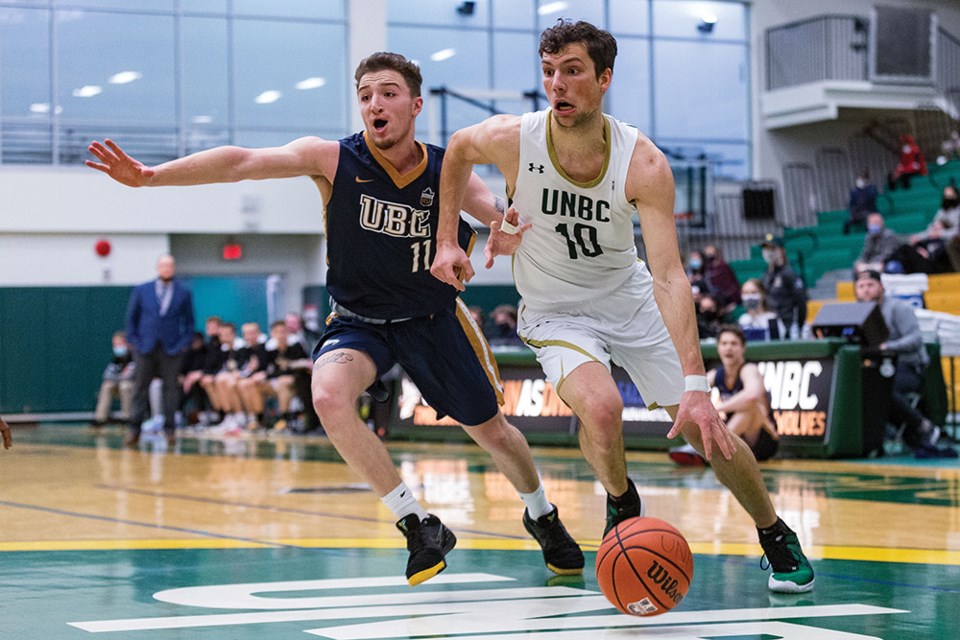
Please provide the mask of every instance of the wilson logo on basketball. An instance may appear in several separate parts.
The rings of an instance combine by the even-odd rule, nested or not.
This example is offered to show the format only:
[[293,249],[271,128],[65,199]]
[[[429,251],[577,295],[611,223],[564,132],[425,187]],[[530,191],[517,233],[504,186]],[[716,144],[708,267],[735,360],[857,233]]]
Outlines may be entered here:
[[678,590],[679,581],[671,576],[668,570],[660,565],[655,559],[647,571],[647,575],[653,582],[659,586],[660,590],[674,602],[674,605],[678,604],[685,595]]

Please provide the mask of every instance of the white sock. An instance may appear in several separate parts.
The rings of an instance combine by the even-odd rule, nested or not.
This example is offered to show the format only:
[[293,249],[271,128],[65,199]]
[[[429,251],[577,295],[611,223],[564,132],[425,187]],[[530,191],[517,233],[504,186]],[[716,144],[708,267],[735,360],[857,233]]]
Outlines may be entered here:
[[412,513],[416,514],[421,521],[425,519],[428,515],[426,511],[415,498],[412,492],[403,481],[396,487],[380,499],[396,516],[398,520],[403,518]]
[[536,490],[530,493],[518,493],[524,503],[531,518],[535,520],[542,516],[551,512],[555,509],[546,498],[542,482]]

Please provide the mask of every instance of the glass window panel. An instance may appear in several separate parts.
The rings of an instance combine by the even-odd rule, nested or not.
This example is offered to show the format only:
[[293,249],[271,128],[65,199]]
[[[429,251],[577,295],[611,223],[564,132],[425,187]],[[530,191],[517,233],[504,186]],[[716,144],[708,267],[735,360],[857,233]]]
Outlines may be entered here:
[[603,0],[568,0],[561,2],[553,0],[539,0],[539,7],[546,10],[556,6],[556,10],[552,10],[547,13],[538,13],[538,23],[540,31],[555,24],[558,18],[567,18],[577,21],[583,20],[601,28],[605,27]]
[[610,31],[615,36],[620,34],[645,35],[649,33],[649,0],[610,0],[609,8],[610,18]]
[[540,65],[537,53],[538,37],[532,33],[513,33],[495,32],[493,49],[494,71],[493,80],[494,88],[498,90],[509,90],[521,93],[537,90],[542,92],[542,85],[540,75]]
[[720,143],[690,139],[671,139],[659,139],[658,144],[667,154],[673,165],[680,166],[686,161],[694,162],[705,159],[710,166],[711,174],[714,178],[721,178],[741,180],[750,178],[749,163],[749,146],[746,141],[740,142]]
[[[388,31],[388,49],[400,52],[419,63],[423,75],[424,113],[420,116],[421,127],[426,119],[435,122],[440,126],[439,99],[429,99],[430,88],[444,87],[482,99],[482,93],[489,89],[489,53],[487,32],[467,31],[445,28],[426,28],[393,26]],[[477,122],[490,113],[449,96],[447,104],[448,133]],[[454,50],[454,56],[441,60],[431,60],[431,54],[448,49]]]
[[50,163],[52,159],[52,145],[51,122],[55,107],[52,103],[50,90],[49,27],[50,12],[46,10],[0,9],[0,118],[3,124],[0,128],[0,146],[3,162],[18,163]]
[[233,7],[235,15],[256,16],[275,16],[337,20],[341,21],[345,19],[344,6],[344,0],[285,0],[275,1],[253,0],[233,0]]
[[[745,40],[747,36],[745,31],[746,9],[742,4],[735,2],[672,0],[653,0],[653,27],[655,34],[659,36],[700,37],[704,38]],[[705,14],[711,14],[718,19],[711,34],[703,34],[696,28]]]
[[646,39],[620,38],[618,42],[618,54],[614,64],[614,71],[612,83],[607,95],[605,109],[617,119],[634,125],[647,135],[650,135],[650,95],[649,44]]
[[228,99],[229,83],[227,23],[225,19],[212,18],[184,17],[181,22],[182,65],[183,122],[187,130],[229,126]]
[[95,9],[121,9],[129,11],[170,12],[174,10],[175,6],[174,0],[54,0],[54,7],[67,6],[71,8],[77,7]]
[[[81,11],[71,11],[64,13],[57,11],[54,18],[58,20],[59,40],[59,90],[63,121],[79,120],[110,123],[175,124],[174,57],[174,18],[170,16],[115,14]],[[125,82],[115,75],[129,71]],[[130,80],[129,73],[140,75]]]
[[672,137],[690,137],[748,139],[748,80],[749,70],[745,45],[686,41],[657,41],[655,45],[655,113],[657,138]]
[[192,13],[207,13],[226,14],[227,10],[227,0],[180,0],[180,7],[182,12],[188,15]]
[[310,136],[319,136],[326,139],[340,139],[349,133],[345,130],[338,128],[312,127],[308,128],[290,128],[266,130],[251,129],[237,130],[234,135],[233,144],[245,147],[254,148],[281,146],[301,137]]
[[[345,88],[350,86],[345,76],[346,35],[344,26],[331,24],[289,23],[271,21],[237,20],[234,29],[236,76],[234,100],[238,125],[248,127],[281,125],[312,128],[325,127],[341,130],[346,127]],[[295,88],[299,82],[319,77],[323,85],[304,89]],[[271,94],[278,99],[270,102]]]
[[458,8],[466,4],[457,0],[438,1],[434,0],[387,0],[387,17],[388,25],[393,23],[402,24],[411,24],[477,28],[486,28],[489,24],[489,0],[476,0],[472,2],[473,8],[473,13],[468,15],[460,12]]
[[46,10],[16,9],[0,9],[0,100],[0,112],[5,120],[12,117],[48,120],[52,110],[50,94],[50,38],[50,12]]
[[493,10],[493,24],[496,29],[525,29],[533,31],[536,27],[535,20],[536,12],[534,0],[492,0]]

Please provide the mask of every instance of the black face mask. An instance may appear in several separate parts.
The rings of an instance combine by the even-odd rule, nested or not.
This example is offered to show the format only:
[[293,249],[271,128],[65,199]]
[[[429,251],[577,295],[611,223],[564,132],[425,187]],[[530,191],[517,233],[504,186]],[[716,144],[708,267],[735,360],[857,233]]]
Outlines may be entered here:
[[717,312],[712,310],[708,310],[706,311],[701,311],[701,316],[705,321],[710,322],[716,320],[717,316]]
[[945,197],[942,201],[942,209],[949,209],[956,208],[960,203],[960,198]]

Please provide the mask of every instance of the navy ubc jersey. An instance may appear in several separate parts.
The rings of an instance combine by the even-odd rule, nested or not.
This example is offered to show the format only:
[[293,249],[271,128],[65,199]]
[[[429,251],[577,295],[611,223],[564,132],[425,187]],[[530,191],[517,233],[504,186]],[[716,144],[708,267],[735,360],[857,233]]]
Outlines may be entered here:
[[[452,308],[458,291],[432,276],[429,269],[435,254],[436,235],[439,216],[439,185],[443,148],[419,143],[424,153],[423,162],[410,172],[401,176],[375,148],[368,146],[364,133],[360,132],[340,140],[339,162],[331,196],[324,213],[327,238],[328,269],[327,280],[328,291],[335,301],[353,313],[370,318],[391,319],[428,316],[440,310]],[[467,252],[475,234],[468,223],[460,218],[458,235],[459,243]]]

